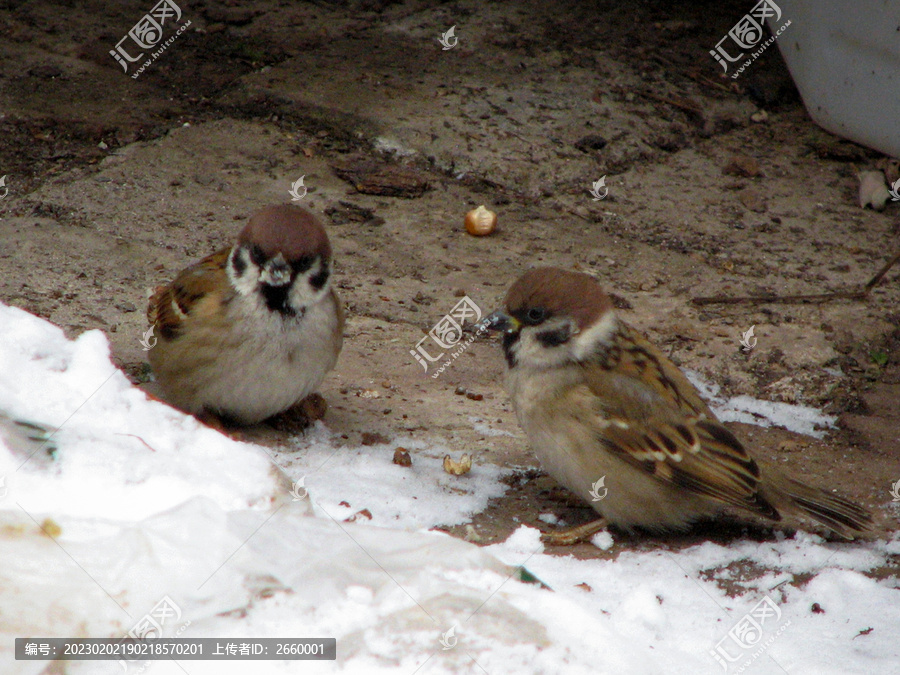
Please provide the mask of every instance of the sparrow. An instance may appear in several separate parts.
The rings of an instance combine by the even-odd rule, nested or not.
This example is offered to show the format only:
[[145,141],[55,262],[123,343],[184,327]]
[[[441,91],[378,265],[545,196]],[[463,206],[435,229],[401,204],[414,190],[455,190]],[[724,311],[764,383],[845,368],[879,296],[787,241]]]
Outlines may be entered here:
[[228,422],[251,425],[281,413],[312,394],[335,365],[342,346],[344,316],[341,303],[330,282],[332,251],[324,228],[312,213],[296,205],[269,206],[253,214],[232,247],[218,251],[182,271],[171,283],[157,288],[150,298],[147,316],[158,340],[148,352],[149,363],[167,401],[186,412],[197,415],[212,414]]
[[[545,470],[559,483],[587,501],[603,518],[548,539],[551,543],[570,544],[585,539],[609,523],[627,531],[639,528],[653,532],[684,531],[698,519],[714,517],[727,508],[776,522],[788,517],[811,520],[848,540],[868,529],[872,521],[867,510],[840,496],[800,483],[758,459],[720,422],[685,375],[661,351],[616,315],[612,302],[594,278],[586,274],[547,267],[528,271],[509,288],[502,309],[485,318],[485,326],[502,332],[502,346],[506,362],[506,387],[523,431]],[[595,491],[596,484],[606,487],[602,497]]]

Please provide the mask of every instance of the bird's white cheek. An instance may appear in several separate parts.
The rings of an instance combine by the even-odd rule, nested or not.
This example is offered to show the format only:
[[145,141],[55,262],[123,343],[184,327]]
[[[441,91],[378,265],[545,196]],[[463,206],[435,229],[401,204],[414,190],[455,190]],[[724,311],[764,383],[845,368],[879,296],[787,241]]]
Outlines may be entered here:
[[570,362],[572,358],[571,347],[568,343],[552,346],[548,346],[539,341],[532,330],[527,329],[522,331],[518,341],[513,347],[513,351],[517,367],[542,369],[558,367]]
[[[259,270],[250,260],[246,251],[241,249],[232,251],[226,268],[228,277],[232,285],[239,294],[243,296],[248,296],[255,292],[258,286]],[[244,266],[241,275],[238,274],[234,264],[234,258],[239,255]]]
[[314,288],[310,282],[310,278],[316,275],[320,269],[320,265],[316,264],[310,270],[303,274],[296,277],[294,281],[288,296],[289,302],[293,308],[298,309],[309,307],[316,304],[326,297],[330,291],[330,280],[319,289]]
[[617,319],[611,311],[607,311],[604,316],[590,327],[577,334],[572,341],[572,354],[576,360],[581,361],[596,353],[598,347],[611,345],[617,329]]

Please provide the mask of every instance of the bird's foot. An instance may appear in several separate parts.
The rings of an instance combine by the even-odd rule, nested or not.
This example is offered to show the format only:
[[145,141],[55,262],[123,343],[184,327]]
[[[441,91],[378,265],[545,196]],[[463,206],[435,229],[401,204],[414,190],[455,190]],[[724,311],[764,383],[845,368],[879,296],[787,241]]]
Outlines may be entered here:
[[248,440],[246,435],[237,423],[210,411],[205,410],[193,416],[202,424],[234,440],[243,442]]
[[327,401],[319,394],[314,392],[287,410],[269,419],[267,423],[276,430],[291,433],[300,433],[317,421],[323,418],[327,410]]
[[608,523],[603,517],[594,521],[575,527],[549,533],[542,534],[542,540],[544,544],[554,546],[569,546],[586,541],[595,534],[605,528]]

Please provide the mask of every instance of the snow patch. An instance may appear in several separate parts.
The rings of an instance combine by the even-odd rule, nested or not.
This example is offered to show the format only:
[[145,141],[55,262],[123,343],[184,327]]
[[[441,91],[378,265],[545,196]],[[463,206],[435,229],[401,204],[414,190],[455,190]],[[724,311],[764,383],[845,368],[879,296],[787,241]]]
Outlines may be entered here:
[[[0,305],[0,659],[15,674],[44,672],[46,664],[12,660],[15,636],[121,637],[166,596],[180,607],[180,621],[162,626],[164,635],[242,639],[282,636],[330,636],[338,639],[338,661],[302,663],[303,672],[341,674],[507,672],[577,675],[604,672],[688,674],[722,672],[713,654],[723,644],[735,659],[728,671],[787,672],[796,675],[891,672],[897,661],[896,627],[900,624],[897,577],[869,578],[867,570],[896,568],[900,534],[885,542],[829,543],[808,533],[766,542],[736,540],[724,545],[708,542],[675,552],[650,544],[605,561],[546,555],[537,528],[520,526],[505,542],[482,548],[425,528],[464,522],[506,489],[499,481],[505,471],[476,460],[471,473],[457,478],[443,473],[440,457],[451,449],[439,442],[399,436],[388,444],[347,447],[321,423],[291,446],[275,450],[236,442],[147,397],[112,366],[104,337],[94,330],[68,342],[59,328],[19,310]],[[276,675],[298,672],[292,661],[190,661],[191,675],[249,672]],[[778,619],[762,624],[764,652],[741,648],[730,636],[767,597],[778,609]],[[71,675],[122,673],[115,661],[69,661],[64,668]],[[57,451],[21,432],[14,420],[23,418],[46,426]],[[184,664],[155,660],[153,675],[183,675]],[[391,462],[396,443],[411,450],[412,468]],[[303,476],[309,494],[294,502],[289,485]],[[344,522],[343,518],[366,508],[372,521]],[[458,643],[446,650],[439,641],[453,626]],[[601,531],[592,543],[606,549],[613,538]]]
[[791,431],[819,438],[825,437],[825,429],[834,428],[837,417],[828,415],[813,407],[761,400],[747,395],[741,395],[726,399],[719,395],[720,389],[719,385],[706,382],[697,372],[685,370],[685,374],[689,380],[698,390],[722,422],[739,422],[753,424],[764,427],[775,425]]

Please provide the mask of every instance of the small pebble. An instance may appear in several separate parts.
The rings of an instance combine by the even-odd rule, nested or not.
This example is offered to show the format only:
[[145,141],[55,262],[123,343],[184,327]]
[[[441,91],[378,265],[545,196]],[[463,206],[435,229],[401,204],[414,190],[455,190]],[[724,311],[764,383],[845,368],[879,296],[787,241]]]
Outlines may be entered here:
[[389,442],[387,438],[381,434],[376,432],[363,432],[361,436],[361,441],[362,445],[367,446],[386,443]]
[[405,467],[411,467],[412,465],[411,457],[408,450],[402,447],[397,447],[394,452],[393,459],[394,464]]

